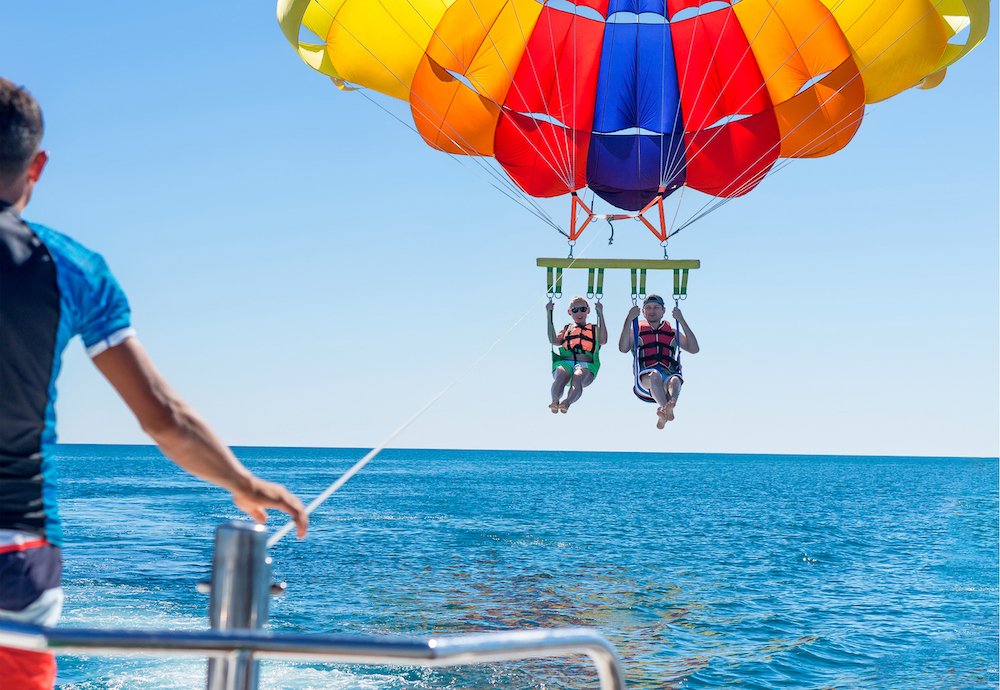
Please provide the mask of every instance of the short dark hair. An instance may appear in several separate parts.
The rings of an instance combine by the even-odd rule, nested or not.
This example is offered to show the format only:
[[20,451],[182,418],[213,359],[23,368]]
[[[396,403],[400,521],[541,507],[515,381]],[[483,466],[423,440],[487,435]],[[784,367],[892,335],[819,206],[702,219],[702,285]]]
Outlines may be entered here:
[[39,150],[44,130],[44,125],[41,109],[34,97],[24,89],[0,77],[0,180],[11,182],[25,170],[33,157]]

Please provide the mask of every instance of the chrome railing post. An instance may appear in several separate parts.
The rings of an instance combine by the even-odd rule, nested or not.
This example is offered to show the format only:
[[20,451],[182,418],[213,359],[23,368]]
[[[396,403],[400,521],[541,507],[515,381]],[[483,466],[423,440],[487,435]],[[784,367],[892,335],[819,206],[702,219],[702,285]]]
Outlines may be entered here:
[[[212,572],[209,615],[211,628],[217,630],[249,630],[262,628],[267,619],[271,579],[271,560],[267,553],[266,544],[268,533],[263,525],[235,521],[219,525],[216,530]],[[258,663],[250,650],[240,650],[224,657],[209,658],[207,690],[258,690]]]

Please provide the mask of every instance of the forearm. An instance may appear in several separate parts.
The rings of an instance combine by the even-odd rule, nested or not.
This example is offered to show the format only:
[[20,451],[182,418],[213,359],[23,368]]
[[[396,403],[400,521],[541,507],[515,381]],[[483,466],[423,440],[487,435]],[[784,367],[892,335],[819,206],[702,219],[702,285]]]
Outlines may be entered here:
[[683,349],[692,354],[697,353],[700,349],[696,338],[687,323],[681,318],[678,323],[683,330],[682,334],[683,338],[681,345]]
[[259,523],[267,520],[266,508],[276,508],[289,513],[296,522],[299,538],[306,536],[308,516],[300,500],[282,486],[258,478],[239,462],[228,447],[223,444],[197,412],[177,395],[158,371],[136,338],[132,337],[94,356],[93,362],[114,387],[135,415],[142,428],[171,460],[186,471],[232,492],[234,503]]
[[554,327],[552,315],[552,311],[549,311],[548,314],[547,333],[550,344],[556,344],[556,333]]
[[624,325],[619,341],[619,350],[623,353],[629,352],[632,347],[632,340],[631,319],[627,319]]
[[599,330],[600,334],[599,339],[599,344],[602,346],[606,345],[608,341],[607,331],[605,321],[603,317],[603,311],[598,312]]
[[155,422],[143,424],[143,429],[156,443],[163,453],[180,467],[192,474],[232,492],[245,493],[252,490],[255,477],[234,455],[230,449],[222,443],[202,417],[189,405],[174,394],[164,407],[164,412]]

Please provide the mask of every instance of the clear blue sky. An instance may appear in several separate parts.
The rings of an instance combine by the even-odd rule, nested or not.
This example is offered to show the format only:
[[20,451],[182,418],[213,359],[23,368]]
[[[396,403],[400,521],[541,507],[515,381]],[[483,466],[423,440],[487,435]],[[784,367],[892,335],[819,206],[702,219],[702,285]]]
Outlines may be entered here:
[[[686,385],[673,424],[658,432],[653,409],[632,397],[629,358],[608,348],[598,379],[568,416],[548,413],[549,357],[544,331],[544,275],[534,258],[566,254],[563,238],[359,95],[341,92],[299,60],[278,30],[273,2],[78,3],[48,2],[5,6],[0,74],[29,88],[43,105],[52,160],[25,217],[68,233],[104,254],[130,297],[140,338],[173,385],[207,417],[228,444],[240,445],[374,446],[465,369],[532,307],[533,311],[468,375],[396,441],[399,446],[836,454],[997,455],[1000,433],[998,255],[998,49],[995,5],[990,35],[932,91],[911,91],[871,108],[852,145],[829,159],[796,161],[743,199],[733,201],[672,240],[671,257],[702,259],[683,309],[703,348],[685,359]],[[61,441],[105,443],[146,442],[133,419],[74,342],[66,354],[58,407]],[[602,226],[584,255],[657,259],[659,243],[636,223],[618,223],[612,247]],[[627,273],[606,278],[608,326],[616,335],[629,305]],[[566,224],[568,201],[545,202],[551,216]],[[405,118],[407,107],[378,99]]]

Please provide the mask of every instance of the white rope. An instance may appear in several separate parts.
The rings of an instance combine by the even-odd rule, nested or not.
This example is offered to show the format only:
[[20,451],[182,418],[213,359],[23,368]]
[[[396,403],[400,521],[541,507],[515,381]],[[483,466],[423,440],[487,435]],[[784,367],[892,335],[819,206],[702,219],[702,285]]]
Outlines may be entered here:
[[[522,321],[540,304],[545,297],[541,298],[502,335],[471,365],[447,386],[436,395],[423,407],[356,463],[306,506],[306,513],[310,514],[377,455],[397,436],[414,422],[477,365],[481,361]],[[295,525],[294,520],[289,520],[284,526],[268,539],[266,547],[270,548],[289,532]]]
[[[473,363],[418,411],[323,491],[306,506],[306,514],[311,515],[313,511],[339,489],[384,449],[394,439],[421,416],[474,368],[543,301],[548,299],[547,293],[541,297],[512,325]],[[295,520],[290,520],[267,540],[266,547],[271,548],[295,527]],[[596,233],[580,253],[581,257],[597,237]]]

